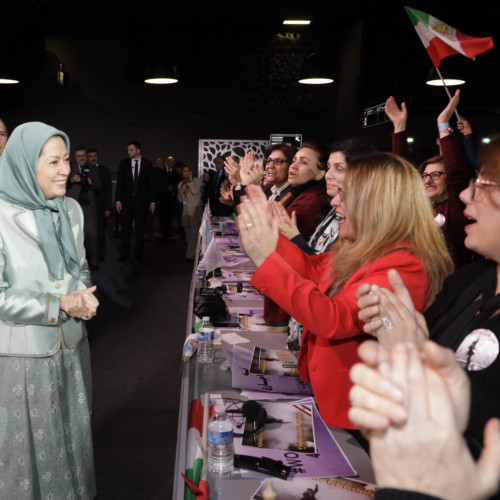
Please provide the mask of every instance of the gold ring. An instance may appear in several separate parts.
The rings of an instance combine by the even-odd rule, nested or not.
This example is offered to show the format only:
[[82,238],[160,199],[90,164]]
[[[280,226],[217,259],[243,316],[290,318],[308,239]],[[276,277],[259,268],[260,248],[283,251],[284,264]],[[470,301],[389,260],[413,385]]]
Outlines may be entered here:
[[249,229],[255,226],[251,223],[247,223],[246,226],[247,229]]

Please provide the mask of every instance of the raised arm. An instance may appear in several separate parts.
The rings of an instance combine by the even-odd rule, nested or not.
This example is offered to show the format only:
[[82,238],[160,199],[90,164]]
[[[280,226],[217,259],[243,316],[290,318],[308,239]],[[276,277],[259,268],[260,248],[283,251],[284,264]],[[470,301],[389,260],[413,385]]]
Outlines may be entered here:
[[393,124],[392,141],[393,153],[397,154],[405,158],[409,158],[410,155],[408,146],[406,130],[408,113],[406,105],[403,101],[400,108],[393,96],[390,96],[386,102],[385,110],[386,114]]
[[439,135],[439,139],[446,175],[446,182],[449,189],[457,198],[461,191],[466,188],[472,175],[467,163],[466,158],[461,149],[458,141],[450,124],[450,119],[455,113],[460,100],[460,90],[457,90],[452,98],[444,109],[438,116],[437,123]]

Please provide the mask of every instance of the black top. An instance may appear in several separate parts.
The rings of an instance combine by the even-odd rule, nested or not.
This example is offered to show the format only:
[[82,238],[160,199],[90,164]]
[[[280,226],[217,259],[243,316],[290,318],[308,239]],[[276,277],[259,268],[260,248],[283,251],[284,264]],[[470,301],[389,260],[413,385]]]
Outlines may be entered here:
[[440,292],[425,314],[431,340],[454,350],[459,361],[466,370],[471,382],[471,412],[469,424],[466,434],[467,438],[482,443],[484,426],[491,417],[500,415],[500,364],[499,357],[500,317],[500,295],[495,295],[497,279],[495,262],[484,259],[465,266],[446,279]]

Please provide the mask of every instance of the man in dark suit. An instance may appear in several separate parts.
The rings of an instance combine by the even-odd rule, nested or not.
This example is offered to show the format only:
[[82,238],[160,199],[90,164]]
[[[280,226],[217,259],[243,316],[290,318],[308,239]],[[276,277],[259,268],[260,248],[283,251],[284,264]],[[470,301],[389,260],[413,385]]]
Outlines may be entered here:
[[147,235],[152,241],[157,241],[154,235],[155,231],[155,222],[158,222],[161,235],[160,241],[166,241],[169,236],[170,228],[172,201],[171,182],[169,185],[169,177],[166,171],[165,160],[158,155],[154,163],[153,173],[153,177],[155,192],[155,198],[156,206],[154,214],[148,213],[146,231]]
[[135,255],[137,262],[143,262],[144,236],[148,210],[153,214],[155,210],[155,199],[153,179],[153,167],[151,162],[141,156],[141,144],[135,140],[128,143],[127,147],[128,159],[122,160],[119,165],[116,192],[116,209],[120,216],[122,243],[119,261],[123,261],[129,258],[130,242],[133,221],[135,221]]
[[177,196],[178,185],[181,180],[177,171],[175,167],[175,160],[173,156],[168,156],[165,162],[165,168],[167,179],[167,184],[169,192],[169,197],[168,195],[169,203],[167,209],[167,218],[168,234],[171,234],[172,220],[175,214],[177,218],[177,207],[178,203]]
[[214,176],[212,177],[209,192],[209,201],[210,211],[212,216],[230,216],[234,211],[234,207],[223,204],[220,200],[221,195],[220,191],[221,185],[227,178],[224,169],[224,158],[219,155],[214,160],[216,171]]
[[99,163],[99,154],[97,148],[92,148],[87,151],[88,164],[96,167],[100,178],[100,188],[97,194],[97,218],[98,240],[98,258],[101,262],[105,260],[106,252],[107,251],[105,230],[107,224],[107,220],[111,214],[112,206],[112,185],[111,174],[109,168]]
[[83,146],[75,148],[74,161],[71,166],[71,171],[68,178],[66,195],[73,198],[78,201],[82,208],[84,219],[84,234],[87,259],[91,270],[98,270],[98,253],[97,198],[100,188],[100,179],[96,166],[87,164],[87,149]]

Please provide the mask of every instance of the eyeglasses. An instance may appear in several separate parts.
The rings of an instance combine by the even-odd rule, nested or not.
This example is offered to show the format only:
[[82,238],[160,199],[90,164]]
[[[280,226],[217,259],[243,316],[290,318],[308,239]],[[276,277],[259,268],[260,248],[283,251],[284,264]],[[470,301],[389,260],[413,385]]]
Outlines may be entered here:
[[269,165],[273,163],[275,165],[280,165],[284,163],[290,163],[286,160],[281,158],[268,158],[266,161],[266,165]]
[[475,200],[476,191],[476,187],[483,189],[488,186],[493,187],[500,187],[500,184],[492,181],[484,180],[486,179],[484,179],[475,178],[471,179],[469,185],[471,200]]
[[422,179],[424,180],[428,178],[429,176],[432,180],[436,180],[440,178],[440,176],[445,174],[445,172],[434,171],[434,172],[422,174]]

